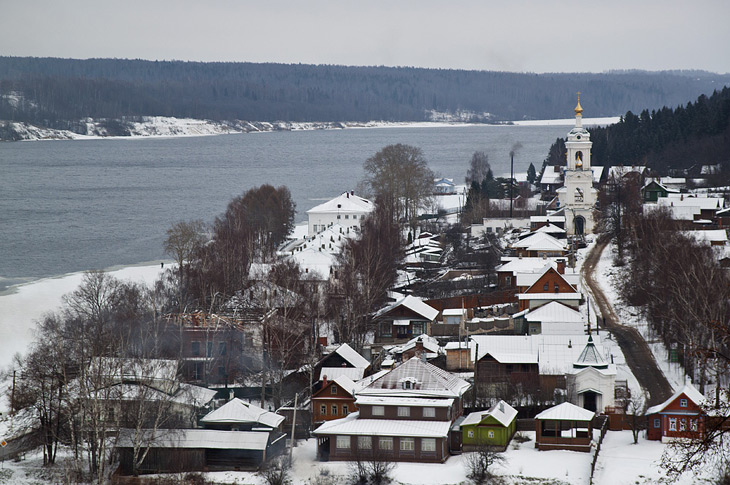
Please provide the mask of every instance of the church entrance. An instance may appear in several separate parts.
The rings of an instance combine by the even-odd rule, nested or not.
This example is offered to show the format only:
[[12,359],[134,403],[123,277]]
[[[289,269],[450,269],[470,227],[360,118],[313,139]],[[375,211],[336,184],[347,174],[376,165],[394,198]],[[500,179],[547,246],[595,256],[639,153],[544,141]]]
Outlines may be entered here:
[[597,408],[597,396],[596,392],[592,391],[587,391],[583,393],[583,408],[590,411],[596,412]]
[[585,227],[585,220],[582,216],[578,216],[574,218],[574,234],[577,235],[584,235]]

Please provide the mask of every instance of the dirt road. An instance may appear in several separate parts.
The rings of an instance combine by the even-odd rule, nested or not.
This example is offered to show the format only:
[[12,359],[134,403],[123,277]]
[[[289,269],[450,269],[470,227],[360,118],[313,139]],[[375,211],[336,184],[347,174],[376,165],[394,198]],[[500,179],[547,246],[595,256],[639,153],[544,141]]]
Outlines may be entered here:
[[606,329],[612,332],[623,353],[629,367],[641,386],[647,394],[649,405],[653,405],[661,403],[673,395],[672,388],[661,370],[658,366],[651,351],[643,338],[635,328],[623,325],[615,312],[612,304],[605,295],[600,286],[594,279],[594,272],[601,255],[607,243],[598,241],[587,257],[583,266],[583,276],[586,283],[590,288],[596,303],[605,321]]

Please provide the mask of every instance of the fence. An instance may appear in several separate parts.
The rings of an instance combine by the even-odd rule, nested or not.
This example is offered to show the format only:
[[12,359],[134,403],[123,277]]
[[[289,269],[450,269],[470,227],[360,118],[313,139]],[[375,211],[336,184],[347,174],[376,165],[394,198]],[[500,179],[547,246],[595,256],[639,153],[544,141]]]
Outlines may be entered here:
[[600,451],[603,440],[608,429],[608,418],[605,416],[599,416],[594,419],[594,423],[596,423],[596,420],[602,419],[603,421],[601,425],[600,437],[594,452],[591,464],[590,477],[589,484],[593,485],[593,481],[595,468]]

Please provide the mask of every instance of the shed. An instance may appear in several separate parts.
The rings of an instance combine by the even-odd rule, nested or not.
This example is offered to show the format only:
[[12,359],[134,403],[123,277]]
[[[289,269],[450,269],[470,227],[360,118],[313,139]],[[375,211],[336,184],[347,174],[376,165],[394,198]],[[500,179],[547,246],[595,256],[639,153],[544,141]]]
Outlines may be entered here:
[[573,404],[565,402],[542,412],[535,417],[536,429],[536,447],[540,450],[568,450],[589,452],[593,443],[592,436],[592,421],[595,416],[594,412],[581,408]]

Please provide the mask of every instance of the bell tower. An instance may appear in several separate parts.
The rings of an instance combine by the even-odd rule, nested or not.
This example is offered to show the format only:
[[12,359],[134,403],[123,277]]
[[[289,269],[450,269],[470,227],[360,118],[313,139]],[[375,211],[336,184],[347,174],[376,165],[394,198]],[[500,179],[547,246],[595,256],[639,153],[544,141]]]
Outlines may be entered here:
[[568,134],[566,144],[566,150],[567,164],[564,175],[564,187],[558,190],[559,206],[564,209],[566,220],[566,230],[569,235],[580,235],[593,233],[594,220],[593,212],[597,198],[597,190],[593,188],[593,175],[591,167],[591,147],[590,134],[582,125],[582,109],[579,96],[575,111],[575,125]]

